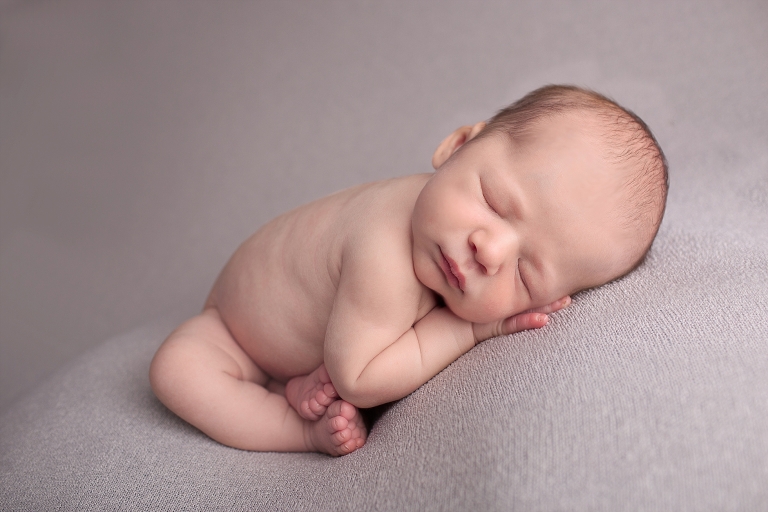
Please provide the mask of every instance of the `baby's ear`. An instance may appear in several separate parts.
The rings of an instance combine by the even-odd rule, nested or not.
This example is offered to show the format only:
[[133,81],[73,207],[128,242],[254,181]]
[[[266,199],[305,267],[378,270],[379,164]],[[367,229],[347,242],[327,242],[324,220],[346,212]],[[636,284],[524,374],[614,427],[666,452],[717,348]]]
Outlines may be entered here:
[[437,169],[444,164],[453,153],[468,141],[473,138],[485,128],[487,122],[481,121],[472,126],[468,125],[460,127],[443,140],[439,145],[433,155],[432,161],[433,169]]

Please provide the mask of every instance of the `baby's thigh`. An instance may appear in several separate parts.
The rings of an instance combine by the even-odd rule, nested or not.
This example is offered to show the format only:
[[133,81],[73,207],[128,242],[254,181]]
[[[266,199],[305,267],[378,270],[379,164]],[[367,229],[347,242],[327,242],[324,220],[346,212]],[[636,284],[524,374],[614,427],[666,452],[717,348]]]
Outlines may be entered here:
[[266,386],[270,378],[246,353],[233,337],[223,322],[220,315],[215,307],[208,307],[200,314],[184,322],[164,342],[155,358],[161,355],[163,351],[168,351],[171,358],[180,361],[175,366],[182,365],[186,360],[189,371],[193,368],[204,371],[223,372],[239,380],[254,382],[262,386]]

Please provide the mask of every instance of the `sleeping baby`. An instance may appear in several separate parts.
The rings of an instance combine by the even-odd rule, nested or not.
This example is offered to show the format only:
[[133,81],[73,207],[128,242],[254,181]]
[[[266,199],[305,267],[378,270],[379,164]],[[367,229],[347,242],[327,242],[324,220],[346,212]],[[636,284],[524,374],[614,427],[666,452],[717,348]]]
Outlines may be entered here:
[[318,451],[338,456],[363,447],[367,433],[359,410],[404,398],[478,343],[489,338],[546,325],[548,314],[568,305],[573,293],[610,282],[640,265],[660,227],[668,188],[666,159],[649,129],[637,116],[597,93],[570,86],[547,86],[530,93],[489,120],[457,129],[440,144],[431,160],[435,173],[414,175],[352,187],[291,211],[267,223],[238,248],[216,281],[201,313],[180,325],[161,345],[151,364],[150,377],[154,393],[170,410],[220,443],[249,451]]

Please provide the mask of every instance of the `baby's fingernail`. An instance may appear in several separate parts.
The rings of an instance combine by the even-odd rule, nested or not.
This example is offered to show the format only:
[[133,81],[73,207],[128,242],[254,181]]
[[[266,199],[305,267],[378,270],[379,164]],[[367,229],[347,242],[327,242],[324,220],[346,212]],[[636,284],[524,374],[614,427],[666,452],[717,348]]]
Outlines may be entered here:
[[539,314],[537,320],[546,324],[548,321],[548,316],[544,314]]

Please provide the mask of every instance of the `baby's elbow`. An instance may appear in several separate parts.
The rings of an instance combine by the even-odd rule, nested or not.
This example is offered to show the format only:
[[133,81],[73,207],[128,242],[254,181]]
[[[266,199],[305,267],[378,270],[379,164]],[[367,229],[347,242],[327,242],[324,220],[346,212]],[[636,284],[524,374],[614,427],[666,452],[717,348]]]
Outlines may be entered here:
[[348,395],[346,399],[344,395],[340,395],[342,399],[343,399],[358,408],[361,409],[374,407],[384,402],[382,402],[373,397],[368,396],[364,394],[354,394],[352,395]]
[[363,408],[367,406],[361,404],[365,402],[365,396],[354,382],[346,382],[342,379],[337,382],[333,380],[333,384],[336,389],[336,391],[340,398],[359,408]]
[[377,400],[376,393],[363,383],[360,378],[345,377],[341,376],[334,380],[332,376],[332,382],[339,397],[358,408],[369,408],[379,405],[384,402]]

